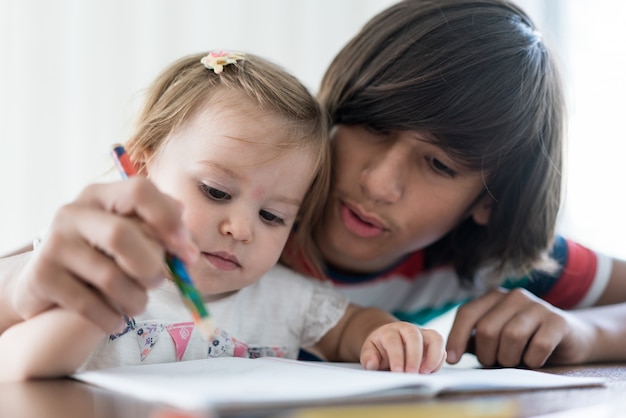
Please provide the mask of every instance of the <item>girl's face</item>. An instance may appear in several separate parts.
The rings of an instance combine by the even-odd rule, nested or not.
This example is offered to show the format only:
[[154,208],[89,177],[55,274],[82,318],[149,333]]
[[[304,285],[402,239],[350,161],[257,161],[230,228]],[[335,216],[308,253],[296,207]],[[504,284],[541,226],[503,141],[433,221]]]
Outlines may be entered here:
[[190,268],[190,273],[201,292],[205,294],[220,294],[242,288],[256,281],[276,263],[288,237],[301,203],[314,176],[314,164],[307,148],[281,150],[274,145],[288,143],[288,130],[279,129],[282,121],[272,114],[261,110],[243,95],[219,91],[194,117],[175,132],[147,163],[148,177],[164,192],[179,200],[184,205],[183,220],[201,251],[200,260]]
[[362,126],[337,125],[333,133],[334,178],[323,221],[315,233],[318,244],[326,262],[348,272],[372,272],[387,268],[409,253],[423,248],[437,241],[465,218],[472,216],[477,223],[484,224],[488,221],[489,206],[475,203],[483,188],[482,174],[461,169],[441,148],[424,140],[425,136],[413,131],[374,132]]

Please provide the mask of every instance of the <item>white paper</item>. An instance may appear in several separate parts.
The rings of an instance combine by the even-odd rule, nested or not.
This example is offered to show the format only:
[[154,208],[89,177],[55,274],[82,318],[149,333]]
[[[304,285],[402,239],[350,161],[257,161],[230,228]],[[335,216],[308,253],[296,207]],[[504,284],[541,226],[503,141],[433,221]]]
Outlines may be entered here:
[[150,401],[155,401],[185,409],[257,406],[283,404],[300,404],[344,400],[357,397],[388,397],[401,396],[428,397],[443,392],[458,392],[516,390],[600,385],[604,382],[602,378],[572,377],[520,369],[478,369],[444,368],[432,375],[425,375],[363,370],[360,365],[335,363],[307,362],[274,358],[251,359],[228,357],[172,363],[132,366],[77,373],[73,377],[79,380]]

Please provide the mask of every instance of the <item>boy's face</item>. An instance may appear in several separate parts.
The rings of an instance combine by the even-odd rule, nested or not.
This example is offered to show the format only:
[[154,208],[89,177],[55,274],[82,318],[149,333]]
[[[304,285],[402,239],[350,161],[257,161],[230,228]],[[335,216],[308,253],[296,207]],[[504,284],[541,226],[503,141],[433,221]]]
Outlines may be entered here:
[[282,122],[274,115],[263,111],[242,95],[217,93],[210,103],[204,105],[193,118],[175,132],[148,162],[146,169],[149,177],[161,190],[182,202],[184,206],[183,219],[202,255],[197,263],[189,268],[192,277],[203,294],[220,294],[242,288],[256,281],[277,262],[297,215],[299,207],[314,176],[314,164],[306,148],[295,149],[291,148],[283,149],[274,145],[288,143],[287,130],[280,128]]
[[484,187],[481,173],[463,170],[439,147],[426,141],[419,133],[408,131],[374,132],[363,127],[338,125],[333,131],[333,179],[322,225],[315,232],[316,241],[326,261],[338,268],[356,272],[373,272],[389,267],[408,253],[424,248],[438,240],[469,215],[479,224],[487,224],[491,205],[482,203],[473,205]]

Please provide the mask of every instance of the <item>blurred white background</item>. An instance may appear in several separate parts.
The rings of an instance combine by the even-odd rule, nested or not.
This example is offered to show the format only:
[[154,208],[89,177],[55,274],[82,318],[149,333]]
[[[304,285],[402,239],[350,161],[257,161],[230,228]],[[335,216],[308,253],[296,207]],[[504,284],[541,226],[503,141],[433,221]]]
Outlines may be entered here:
[[[0,255],[31,242],[49,222],[56,208],[74,197],[87,183],[97,180],[109,167],[109,145],[126,140],[143,90],[168,63],[184,55],[211,49],[238,49],[262,55],[286,67],[315,92],[323,73],[332,58],[369,18],[396,0],[181,0],[177,1],[159,0],[0,0]],[[624,98],[626,94],[626,33],[621,20],[626,14],[626,3],[618,0],[520,0],[557,51],[564,74],[570,108],[568,184],[566,204],[562,212],[561,229],[564,234],[601,251],[626,258],[626,246],[621,241],[626,232],[626,202],[622,170],[626,136],[620,123],[626,116]]]

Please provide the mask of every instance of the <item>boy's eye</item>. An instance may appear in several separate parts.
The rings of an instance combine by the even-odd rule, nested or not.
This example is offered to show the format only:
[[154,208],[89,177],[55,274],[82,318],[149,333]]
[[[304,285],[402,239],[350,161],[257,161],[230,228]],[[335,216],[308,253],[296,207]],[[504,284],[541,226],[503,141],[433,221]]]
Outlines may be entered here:
[[279,225],[283,225],[285,224],[284,219],[281,218],[267,211],[263,210],[262,209],[259,213],[260,217],[266,222],[272,224]]
[[384,136],[388,135],[392,132],[388,129],[386,129],[374,126],[368,125],[364,125],[366,130],[371,133],[375,135]]
[[220,190],[209,186],[203,183],[200,186],[201,191],[209,198],[213,200],[219,201],[223,201],[228,200],[232,197],[229,194]]
[[428,158],[430,165],[434,171],[440,174],[445,175],[452,178],[456,176],[456,172],[436,158],[432,157]]

